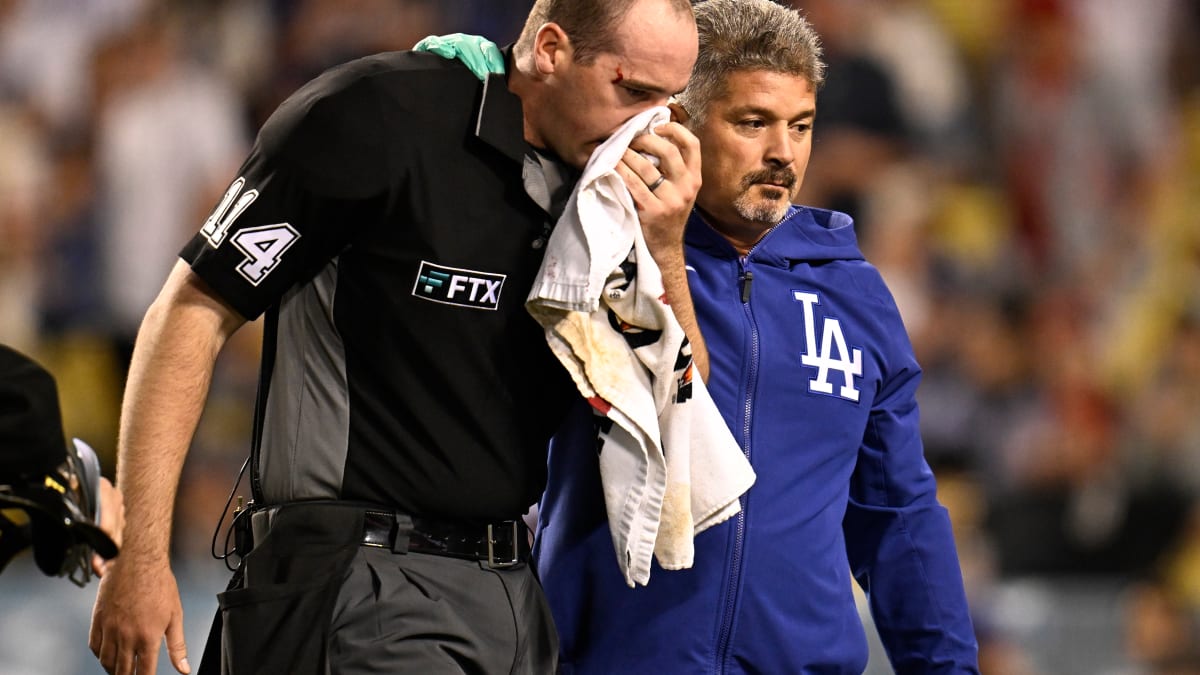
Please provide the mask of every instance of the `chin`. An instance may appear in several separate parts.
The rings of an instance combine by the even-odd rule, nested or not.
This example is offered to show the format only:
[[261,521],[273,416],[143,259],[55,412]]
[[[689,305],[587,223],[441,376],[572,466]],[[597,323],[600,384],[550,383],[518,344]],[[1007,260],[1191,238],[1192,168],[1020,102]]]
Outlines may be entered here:
[[774,202],[757,201],[751,204],[738,204],[736,209],[738,214],[744,219],[751,222],[772,226],[781,221],[787,211],[787,205]]

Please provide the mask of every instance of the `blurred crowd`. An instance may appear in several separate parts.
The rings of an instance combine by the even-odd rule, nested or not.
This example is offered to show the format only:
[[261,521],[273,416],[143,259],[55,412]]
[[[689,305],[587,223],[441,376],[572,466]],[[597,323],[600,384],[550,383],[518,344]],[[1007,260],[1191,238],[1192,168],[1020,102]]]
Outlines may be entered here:
[[[1103,579],[1121,588],[1119,653],[1111,673],[1200,674],[1200,78],[1200,2],[1190,0],[794,0],[823,37],[830,71],[819,99],[813,154],[800,202],[847,211],[855,217],[861,245],[894,291],[925,372],[920,398],[927,453],[952,516],[983,647],[984,673],[1052,673],[1021,649],[1019,618],[1000,609],[1005,584],[1027,579]],[[67,431],[99,449],[112,476],[120,393],[135,331],[183,243],[196,231],[234,175],[259,125],[291,91],[329,66],[371,52],[408,48],[426,34],[480,33],[503,45],[516,39],[530,0],[0,0],[0,341],[37,356],[58,376]],[[252,324],[226,349],[179,496],[175,554],[190,561],[208,557],[213,532],[247,450],[258,359],[257,335]]]

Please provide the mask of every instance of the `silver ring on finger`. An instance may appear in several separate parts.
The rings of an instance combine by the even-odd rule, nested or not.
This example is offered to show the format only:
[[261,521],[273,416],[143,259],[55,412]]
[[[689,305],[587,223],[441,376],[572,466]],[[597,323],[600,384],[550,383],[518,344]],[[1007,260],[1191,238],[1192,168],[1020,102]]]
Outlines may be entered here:
[[650,192],[653,192],[665,182],[666,178],[665,174],[660,174],[658,178],[654,182],[649,184],[648,188]]

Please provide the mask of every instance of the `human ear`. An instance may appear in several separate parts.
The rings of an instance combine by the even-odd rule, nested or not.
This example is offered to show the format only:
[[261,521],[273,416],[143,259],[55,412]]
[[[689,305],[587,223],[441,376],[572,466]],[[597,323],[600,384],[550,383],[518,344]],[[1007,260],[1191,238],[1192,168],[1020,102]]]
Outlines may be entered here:
[[534,65],[540,75],[551,75],[563,64],[564,60],[571,50],[570,39],[558,24],[551,22],[543,25],[535,35],[533,49]]
[[667,104],[667,105],[671,112],[671,121],[679,123],[686,126],[691,117],[687,110],[673,97]]

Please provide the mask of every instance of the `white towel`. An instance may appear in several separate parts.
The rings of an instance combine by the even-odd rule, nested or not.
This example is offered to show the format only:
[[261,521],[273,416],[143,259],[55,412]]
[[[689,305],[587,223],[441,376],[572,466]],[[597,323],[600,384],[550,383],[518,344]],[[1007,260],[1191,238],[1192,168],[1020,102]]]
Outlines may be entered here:
[[543,262],[525,306],[544,328],[549,345],[597,412],[612,422],[602,426],[599,462],[607,513],[618,562],[629,587],[648,584],[652,554],[664,569],[681,569],[693,565],[693,535],[738,513],[740,496],[754,483],[754,473],[698,377],[692,378],[691,347],[665,299],[661,275],[646,246],[633,200],[615,167],[634,136],[669,120],[669,109],[660,106],[637,115],[594,151],[549,241]]

